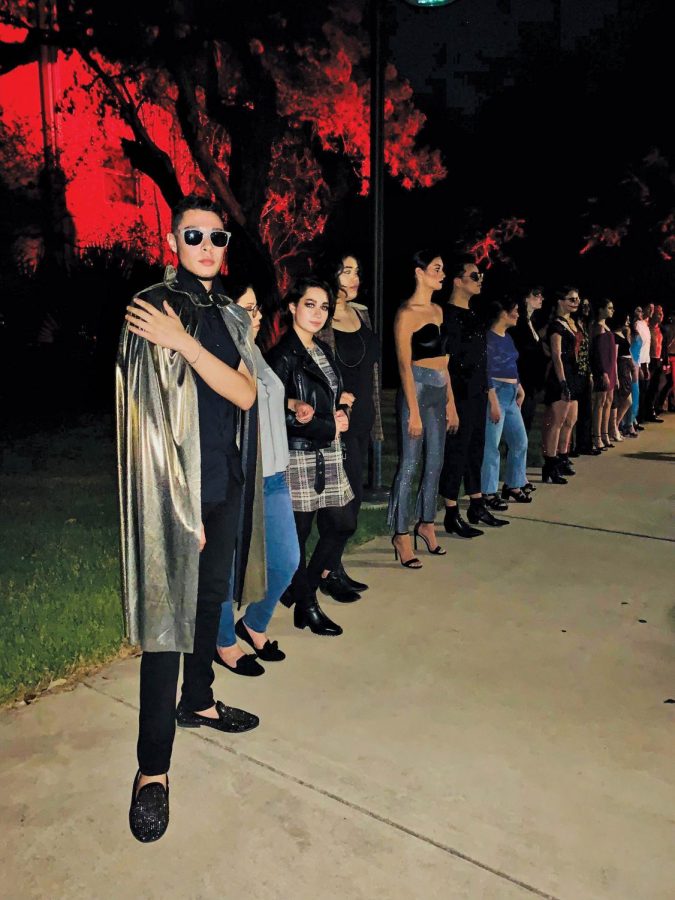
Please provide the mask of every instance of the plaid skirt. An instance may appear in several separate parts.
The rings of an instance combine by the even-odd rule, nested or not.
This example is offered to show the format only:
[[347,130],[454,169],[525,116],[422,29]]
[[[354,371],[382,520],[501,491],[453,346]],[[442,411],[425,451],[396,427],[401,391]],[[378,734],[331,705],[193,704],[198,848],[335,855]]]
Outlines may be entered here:
[[343,507],[353,499],[354,494],[345,473],[342,446],[340,441],[334,441],[329,448],[317,452],[323,455],[325,470],[325,488],[320,494],[315,491],[316,465],[316,452],[290,450],[290,458],[287,473],[287,479],[291,497],[293,510],[297,512],[310,512],[329,507]]

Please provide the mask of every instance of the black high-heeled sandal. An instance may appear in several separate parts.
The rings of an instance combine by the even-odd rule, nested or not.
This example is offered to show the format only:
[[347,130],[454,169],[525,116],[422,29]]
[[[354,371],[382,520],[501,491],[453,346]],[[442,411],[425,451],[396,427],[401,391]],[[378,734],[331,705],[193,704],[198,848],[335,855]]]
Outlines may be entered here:
[[502,488],[501,496],[504,500],[517,502],[518,503],[531,503],[533,498],[521,488],[510,488],[508,485],[504,484]]
[[497,493],[492,494],[484,494],[483,499],[486,507],[492,510],[504,512],[508,509],[508,504],[503,496],[501,496]]
[[[400,562],[402,566],[412,570],[422,569],[422,565],[419,559],[413,556],[410,560],[404,561],[399,557],[399,552],[394,542],[396,537],[401,536],[400,532],[392,536],[391,541],[394,550],[395,560]],[[407,534],[406,532],[401,534]]]
[[429,553],[433,555],[446,555],[446,550],[439,545],[432,549],[428,540],[423,534],[419,532],[419,526],[422,524],[435,524],[433,523],[429,523],[421,520],[415,525],[413,534],[414,538],[414,548],[417,552],[417,541],[418,537],[423,540]]

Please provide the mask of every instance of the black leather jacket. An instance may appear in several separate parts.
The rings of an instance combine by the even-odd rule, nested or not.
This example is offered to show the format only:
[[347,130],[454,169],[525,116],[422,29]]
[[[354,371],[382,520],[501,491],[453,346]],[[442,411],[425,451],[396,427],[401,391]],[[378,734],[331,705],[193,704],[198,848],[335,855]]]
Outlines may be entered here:
[[336,428],[334,415],[338,407],[338,401],[343,389],[341,377],[330,349],[324,342],[315,339],[316,344],[323,350],[335,373],[338,384],[337,397],[334,397],[329,384],[320,368],[311,357],[292,327],[267,355],[265,359],[283,383],[285,390],[285,398],[302,400],[314,408],[314,416],[308,424],[300,424],[292,411],[286,408],[286,423],[290,450],[315,451],[325,449],[334,441]]

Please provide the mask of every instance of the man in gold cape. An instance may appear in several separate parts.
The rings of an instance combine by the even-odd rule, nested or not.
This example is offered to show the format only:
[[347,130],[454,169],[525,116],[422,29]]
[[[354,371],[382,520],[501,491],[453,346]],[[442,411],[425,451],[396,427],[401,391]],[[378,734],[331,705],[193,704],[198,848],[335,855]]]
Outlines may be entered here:
[[[255,369],[248,314],[225,297],[218,275],[229,237],[217,207],[208,199],[190,194],[173,211],[168,244],[178,255],[179,269],[168,267],[163,282],[139,293],[129,308],[119,346],[116,379],[123,599],[128,638],[142,647],[138,757],[139,767],[132,792],[130,824],[133,835],[143,843],[160,838],[168,825],[168,774],[176,722],[185,727],[208,727],[236,733],[258,726],[258,717],[213,701],[213,660],[221,602],[226,599],[230,577],[234,577],[234,599],[263,596],[265,575],[260,480],[255,394]],[[175,706],[180,654],[184,655],[184,678],[178,710]]]

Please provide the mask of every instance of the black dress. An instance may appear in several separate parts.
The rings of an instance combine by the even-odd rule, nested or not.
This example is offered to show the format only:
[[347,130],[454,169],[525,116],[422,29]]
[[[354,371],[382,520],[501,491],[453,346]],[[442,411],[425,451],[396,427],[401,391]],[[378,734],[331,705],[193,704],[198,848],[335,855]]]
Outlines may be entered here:
[[[550,345],[552,335],[557,334],[561,336],[561,360],[570,395],[571,401],[578,400],[579,390],[578,366],[576,354],[576,335],[560,318],[556,318],[548,325],[547,338]],[[562,394],[559,381],[552,362],[546,380],[544,403],[549,405],[562,399]]]

